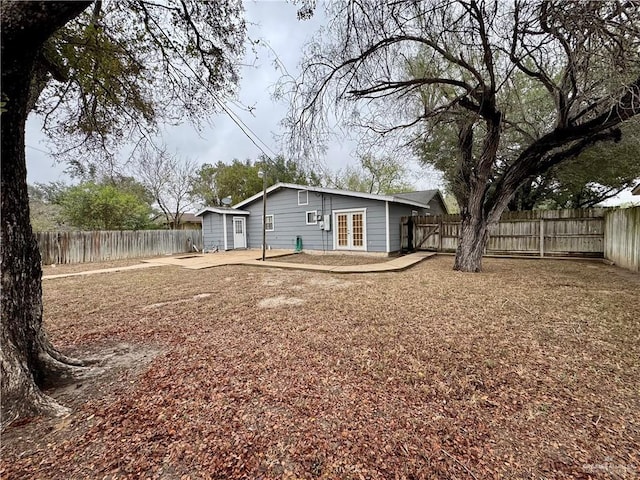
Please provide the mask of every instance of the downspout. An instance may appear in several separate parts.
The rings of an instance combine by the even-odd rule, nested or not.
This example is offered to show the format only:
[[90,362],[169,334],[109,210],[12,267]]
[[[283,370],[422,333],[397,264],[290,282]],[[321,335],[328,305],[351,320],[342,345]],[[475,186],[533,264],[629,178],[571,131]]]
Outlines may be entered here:
[[390,253],[390,229],[389,220],[390,216],[389,211],[389,201],[385,201],[385,224],[386,246],[386,254]]
[[201,253],[205,254],[205,241],[204,237],[205,233],[205,222],[206,216],[203,215],[202,221],[201,236],[202,244],[201,242],[202,248]]

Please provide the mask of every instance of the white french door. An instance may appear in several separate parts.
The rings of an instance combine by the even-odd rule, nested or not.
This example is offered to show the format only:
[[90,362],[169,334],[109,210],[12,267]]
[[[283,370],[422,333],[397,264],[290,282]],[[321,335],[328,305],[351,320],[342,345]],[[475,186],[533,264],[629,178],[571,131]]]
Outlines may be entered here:
[[366,251],[366,210],[358,210],[356,211],[342,211],[334,212],[334,244],[336,250],[359,250]]

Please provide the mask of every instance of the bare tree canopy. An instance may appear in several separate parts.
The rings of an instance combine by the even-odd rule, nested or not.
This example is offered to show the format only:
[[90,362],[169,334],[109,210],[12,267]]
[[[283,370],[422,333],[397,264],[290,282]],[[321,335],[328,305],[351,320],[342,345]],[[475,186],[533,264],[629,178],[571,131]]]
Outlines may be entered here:
[[[594,143],[621,139],[619,125],[640,112],[640,2],[500,2],[437,0],[425,1],[359,2],[347,0],[331,4],[328,12],[331,19],[324,38],[308,46],[301,76],[293,94],[294,102],[289,121],[293,149],[303,153],[323,142],[331,115],[337,114],[345,124],[363,128],[366,136],[383,144],[398,136],[407,147],[427,143],[439,129],[454,129],[455,147],[439,154],[453,161],[449,184],[461,207],[462,227],[454,269],[479,272],[489,225],[497,221],[513,195],[526,180],[572,158]],[[508,135],[511,152],[500,148]],[[525,101],[527,109],[515,108],[517,102]]]
[[196,170],[196,164],[192,159],[182,158],[177,154],[170,154],[165,147],[160,149],[148,148],[143,149],[134,168],[134,175],[151,194],[155,205],[159,208],[165,218],[166,223],[172,228],[178,228],[183,215],[193,204],[190,198],[193,177]]

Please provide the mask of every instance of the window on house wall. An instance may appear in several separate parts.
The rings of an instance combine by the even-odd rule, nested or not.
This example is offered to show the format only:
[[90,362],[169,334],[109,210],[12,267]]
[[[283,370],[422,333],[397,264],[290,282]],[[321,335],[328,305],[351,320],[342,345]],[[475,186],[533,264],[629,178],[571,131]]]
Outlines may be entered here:
[[304,190],[300,191],[298,191],[298,204],[299,206],[304,205],[308,205],[308,191]]
[[270,215],[266,215],[265,228],[266,231],[274,231],[274,215],[272,214]]
[[307,211],[306,214],[306,224],[309,225],[316,225],[317,223],[317,212],[315,211]]

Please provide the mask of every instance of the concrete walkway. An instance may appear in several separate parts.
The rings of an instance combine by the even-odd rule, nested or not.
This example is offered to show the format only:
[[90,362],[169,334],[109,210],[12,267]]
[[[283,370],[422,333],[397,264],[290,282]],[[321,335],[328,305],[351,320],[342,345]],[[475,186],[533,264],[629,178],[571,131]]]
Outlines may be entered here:
[[[262,253],[261,250],[231,250],[231,251],[201,254],[186,254],[163,258],[156,258],[147,261],[151,263],[167,265],[173,265],[195,270],[225,265],[243,264],[261,258]],[[292,254],[292,250],[274,250],[266,250],[266,258],[272,258]],[[142,260],[144,263],[148,260]]]
[[[43,275],[42,280],[104,273],[108,273],[171,265],[194,270],[226,265],[243,265],[263,267],[325,272],[346,274],[351,273],[365,273],[399,271],[406,269],[437,254],[430,252],[417,252],[378,263],[358,265],[339,266],[271,261],[262,262],[260,251],[252,250],[236,251],[229,252],[220,252],[213,254],[189,254],[164,258],[157,258],[149,260],[141,260],[142,263],[136,265],[90,270],[63,274]],[[267,258],[275,258],[291,254],[291,250],[270,250],[266,254]]]
[[49,279],[64,278],[69,277],[103,273],[113,273],[123,271],[139,269],[146,268],[163,266],[163,264],[156,263],[152,263],[149,260],[149,263],[144,263],[128,266],[107,268],[103,269],[99,269],[76,272],[71,273],[59,274],[43,275],[42,280]]

